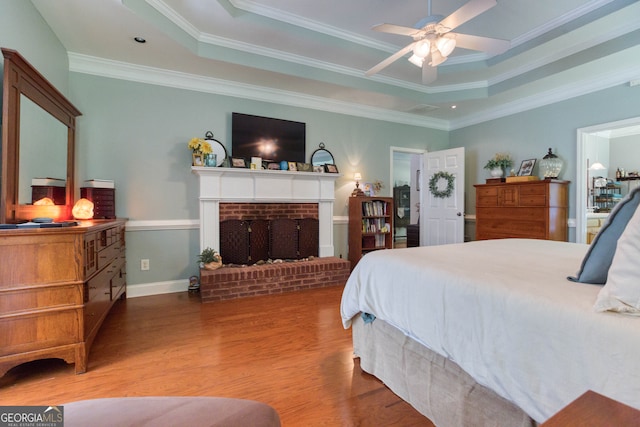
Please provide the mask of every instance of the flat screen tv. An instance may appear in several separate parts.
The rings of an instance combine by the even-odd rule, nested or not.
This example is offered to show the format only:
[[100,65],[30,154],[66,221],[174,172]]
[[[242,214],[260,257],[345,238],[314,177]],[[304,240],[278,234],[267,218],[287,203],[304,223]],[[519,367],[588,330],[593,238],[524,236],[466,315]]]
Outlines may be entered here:
[[251,115],[233,112],[232,117],[232,157],[239,157],[250,161],[252,157],[260,157],[264,161],[281,162],[279,161],[305,162],[306,127],[304,123],[272,118]]

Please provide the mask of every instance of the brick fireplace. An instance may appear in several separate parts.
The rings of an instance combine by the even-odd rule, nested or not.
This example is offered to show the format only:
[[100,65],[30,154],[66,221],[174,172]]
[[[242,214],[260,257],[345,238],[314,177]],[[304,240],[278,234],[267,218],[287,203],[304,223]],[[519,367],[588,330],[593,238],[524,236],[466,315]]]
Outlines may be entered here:
[[220,203],[220,246],[219,251],[225,263],[250,265],[260,261],[265,261],[269,259],[278,259],[293,260],[318,256],[319,237],[318,216],[318,203],[233,203]]
[[348,261],[334,257],[333,234],[333,210],[335,181],[340,174],[223,168],[192,167],[192,172],[199,176],[200,248],[210,247],[219,250],[220,246],[221,221],[229,218],[239,219],[256,216],[317,219],[318,258],[306,261],[286,262],[261,266],[223,267],[213,271],[201,270],[201,297],[204,302],[258,295],[271,294],[319,287],[344,284],[350,272]]
[[254,170],[238,168],[192,167],[192,172],[199,176],[200,250],[209,247],[219,250],[220,244],[220,206],[224,203],[317,203],[319,234],[319,257],[334,256],[333,233],[333,208],[335,196],[335,181],[341,174],[306,172],[296,172],[276,170]]

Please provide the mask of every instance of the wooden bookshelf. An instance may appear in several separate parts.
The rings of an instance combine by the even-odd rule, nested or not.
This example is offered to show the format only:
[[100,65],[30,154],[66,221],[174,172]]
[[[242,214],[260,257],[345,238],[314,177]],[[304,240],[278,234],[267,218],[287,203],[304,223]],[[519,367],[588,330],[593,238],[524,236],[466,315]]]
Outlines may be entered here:
[[387,197],[351,197],[349,200],[349,233],[348,237],[349,249],[349,258],[352,270],[364,254],[381,249],[391,249],[393,242],[393,198]]

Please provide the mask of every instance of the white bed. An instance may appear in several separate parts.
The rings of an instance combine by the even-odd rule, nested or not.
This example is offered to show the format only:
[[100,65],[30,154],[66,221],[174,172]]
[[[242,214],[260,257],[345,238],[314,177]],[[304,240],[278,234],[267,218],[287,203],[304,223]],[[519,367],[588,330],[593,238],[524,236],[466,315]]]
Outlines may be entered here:
[[[361,367],[382,372],[385,361],[364,358],[383,358],[396,351],[397,342],[376,341],[371,336],[374,326],[386,336],[383,326],[388,324],[415,347],[424,349],[427,358],[432,358],[431,352],[461,368],[475,383],[513,404],[536,422],[542,422],[589,389],[640,409],[640,318],[616,313],[598,313],[592,308],[602,286],[572,282],[566,279],[577,271],[587,250],[587,245],[542,240],[504,239],[441,246],[377,251],[366,255],[352,272],[342,295],[341,312],[344,328],[350,327],[356,318],[358,327],[354,329],[354,353],[362,358]],[[387,375],[384,382],[428,417],[434,416],[429,408],[433,403],[415,402],[425,393],[405,387],[412,382],[410,378],[398,379]],[[361,313],[371,313],[376,319],[369,323],[361,321]],[[398,354],[392,365],[404,364],[407,356]],[[404,376],[430,376],[428,372],[408,372]],[[485,421],[499,415],[488,412]],[[372,349],[364,349],[370,340]]]

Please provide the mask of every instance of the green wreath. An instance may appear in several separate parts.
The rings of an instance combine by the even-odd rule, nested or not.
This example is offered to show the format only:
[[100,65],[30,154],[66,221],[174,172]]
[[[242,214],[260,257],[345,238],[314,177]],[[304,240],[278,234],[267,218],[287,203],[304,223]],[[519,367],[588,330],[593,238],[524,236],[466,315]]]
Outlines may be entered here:
[[[434,197],[439,198],[447,198],[451,196],[453,192],[454,188],[454,181],[455,177],[454,175],[444,171],[439,171],[432,176],[429,181],[429,190]],[[446,189],[442,190],[438,190],[438,183],[442,179],[447,180],[447,184]]]

